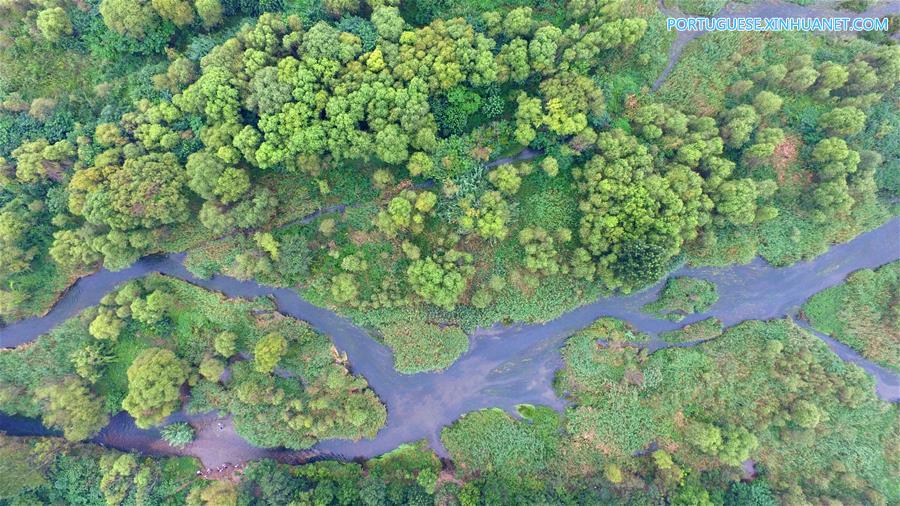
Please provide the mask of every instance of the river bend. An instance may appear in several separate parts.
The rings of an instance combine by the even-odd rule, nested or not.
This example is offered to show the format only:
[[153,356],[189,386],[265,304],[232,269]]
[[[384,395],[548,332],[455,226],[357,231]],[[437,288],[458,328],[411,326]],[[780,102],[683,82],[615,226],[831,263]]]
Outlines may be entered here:
[[[318,454],[354,458],[366,458],[382,454],[405,442],[426,438],[441,455],[446,454],[439,440],[440,430],[466,412],[496,406],[512,412],[516,404],[529,403],[562,408],[565,402],[554,394],[552,380],[561,363],[558,349],[565,338],[604,315],[626,320],[641,331],[654,335],[709,317],[719,318],[727,327],[748,320],[778,318],[793,315],[809,296],[842,282],[849,273],[864,268],[874,268],[900,258],[900,218],[895,218],[877,229],[863,234],[847,243],[836,245],[820,257],[783,268],[772,267],[759,258],[744,266],[681,268],[672,274],[708,279],[716,284],[721,298],[707,312],[692,315],[678,323],[655,318],[639,310],[643,304],[655,299],[663,283],[631,295],[602,298],[545,323],[502,326],[476,330],[471,337],[470,349],[448,369],[438,372],[407,375],[394,371],[391,351],[347,319],[304,300],[295,291],[221,276],[200,280],[182,265],[184,254],[145,257],[123,271],[102,270],[78,280],[44,317],[23,320],[0,329],[0,346],[11,347],[31,341],[86,308],[98,304],[102,297],[122,283],[157,271],[233,297],[271,297],[283,314],[309,322],[315,329],[330,336],[337,348],[347,354],[354,372],[363,375],[388,408],[387,424],[374,439],[361,441],[333,440],[320,442],[312,452],[289,452],[256,448],[239,438],[226,418],[222,427],[212,414],[187,417],[199,427],[199,438],[184,452],[200,457],[208,467],[227,462],[235,463],[266,456],[289,460],[305,460]],[[175,453],[158,439],[158,432],[137,430],[126,414],[119,414],[96,440],[114,447],[158,453]],[[821,335],[840,358],[859,365],[872,374],[878,395],[891,402],[900,399],[900,380],[897,375],[862,358],[850,348]],[[30,422],[14,417],[0,417],[0,427],[13,434],[36,433]],[[652,351],[669,345],[655,338],[645,345]],[[171,421],[186,419],[180,412]]]

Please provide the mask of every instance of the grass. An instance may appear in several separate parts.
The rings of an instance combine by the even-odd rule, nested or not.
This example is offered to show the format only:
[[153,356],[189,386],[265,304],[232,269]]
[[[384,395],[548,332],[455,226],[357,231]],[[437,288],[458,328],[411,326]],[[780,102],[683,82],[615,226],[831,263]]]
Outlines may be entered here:
[[[728,0],[675,0],[674,4],[681,12],[685,14],[707,16],[712,16],[719,12],[728,2]],[[666,1],[667,4],[674,3],[670,1]]]
[[[520,421],[497,408],[470,412],[442,431],[442,441],[456,464],[458,477],[510,484],[549,503],[561,502],[549,491],[582,487],[606,491],[600,503],[628,503],[643,497],[640,491],[651,485],[659,496],[672,500],[687,478],[698,481],[712,496],[729,488],[741,475],[742,460],[752,457],[763,484],[780,502],[815,503],[828,498],[846,503],[865,502],[892,504],[898,500],[890,454],[896,434],[897,407],[874,398],[871,379],[855,366],[842,362],[819,340],[787,320],[745,322],[727,330],[720,337],[689,348],[669,348],[650,354],[626,344],[598,345],[597,337],[618,326],[606,319],[570,337],[561,351],[564,364],[554,385],[572,403],[562,418],[543,407],[519,406]],[[692,336],[722,333],[719,321],[705,320],[682,331]],[[702,450],[698,430],[704,426],[722,436],[722,445]],[[620,469],[623,481],[611,489],[605,469]],[[671,458],[672,465],[664,468],[657,465],[656,450]]]
[[718,299],[718,295],[716,285],[710,281],[687,277],[674,277],[668,279],[657,300],[643,306],[642,311],[658,315],[674,321],[679,321],[688,315],[707,311]]
[[663,333],[659,335],[663,341],[671,343],[678,343],[712,339],[718,337],[722,334],[723,330],[721,321],[715,318],[709,318],[690,324],[686,325],[680,329]]
[[35,390],[44,384],[55,381],[75,372],[69,358],[71,354],[85,345],[93,339],[87,331],[90,320],[83,318],[72,318],[29,344],[13,349],[0,351],[0,411],[11,414],[20,414],[34,417],[39,415],[41,411],[34,394]]
[[803,305],[802,312],[814,328],[848,345],[865,357],[900,373],[900,262],[893,262],[876,270],[864,269],[851,274],[845,282],[818,293]]
[[524,179],[517,196],[520,203],[521,222],[531,226],[539,226],[552,232],[561,228],[576,229],[576,220],[578,204],[578,197],[572,180],[570,171],[563,171],[555,177],[550,177],[538,168],[535,172]]
[[621,113],[625,99],[630,93],[639,96],[646,93],[667,65],[669,49],[676,37],[676,32],[666,30],[666,16],[659,12],[656,0],[633,0],[622,4],[621,11],[623,16],[647,20],[647,29],[643,37],[631,48],[623,48],[607,53],[604,65],[607,70],[592,77],[600,83],[607,101],[607,109],[612,114]]
[[[706,487],[711,490],[727,485],[729,479],[721,480],[736,468],[719,459],[726,457],[699,450],[691,431],[694,424],[713,424],[725,433],[742,426],[755,436],[756,444],[749,446],[749,454],[783,501],[815,502],[822,497],[840,498],[844,502],[879,500],[893,504],[898,498],[887,453],[896,434],[896,407],[875,399],[871,379],[855,366],[846,364],[830,352],[826,345],[788,320],[750,321],[728,329],[722,336],[690,348],[669,348],[647,355],[630,346],[597,347],[592,336],[582,331],[570,337],[561,351],[566,366],[557,374],[556,387],[575,404],[567,410],[564,440],[558,465],[569,477],[572,470],[599,469],[612,461],[637,477],[646,475],[646,458],[633,455],[654,443],[671,454],[678,467],[690,472],[701,472]],[[804,401],[815,405],[815,428],[799,426],[798,408]],[[832,467],[836,460],[844,464],[839,471]],[[822,480],[807,480],[808,476],[821,476]]]
[[548,408],[529,409],[532,419],[518,422],[500,409],[494,408],[469,413],[441,431],[441,440],[461,470],[464,474],[491,473],[512,477],[519,473],[530,473],[541,471],[548,463],[557,450],[559,421],[558,414]]
[[460,328],[453,326],[440,326],[421,321],[407,321],[393,324],[379,328],[385,344],[392,349],[394,356],[394,366],[397,371],[409,374],[419,372],[441,370],[447,368],[468,350],[469,343],[467,335]]
[[2,314],[2,319],[6,321],[14,321],[22,318],[44,314],[51,307],[78,276],[88,273],[70,272],[62,268],[54,262],[45,249],[37,256],[28,270],[16,274],[7,279],[7,285],[15,287],[17,292],[25,294],[27,298],[23,303]]
[[737,77],[733,64],[727,59],[733,54],[737,52],[741,46],[745,35],[737,32],[711,32],[695,39],[685,48],[678,62],[657,93],[658,98],[664,102],[675,106],[682,110],[693,111],[702,114],[723,110],[725,90]]

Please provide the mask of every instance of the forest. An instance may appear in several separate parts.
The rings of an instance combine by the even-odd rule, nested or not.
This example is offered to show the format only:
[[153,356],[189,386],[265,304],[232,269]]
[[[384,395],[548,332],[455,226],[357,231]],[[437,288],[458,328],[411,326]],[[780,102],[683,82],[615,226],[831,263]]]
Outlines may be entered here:
[[[896,404],[877,399],[870,378],[786,318],[727,327],[709,313],[720,299],[714,282],[670,273],[681,267],[724,267],[762,260],[773,266],[792,266],[895,219],[900,209],[900,56],[894,15],[890,31],[834,36],[797,32],[715,32],[693,39],[667,70],[676,33],[667,31],[662,7],[705,16],[719,11],[724,1],[584,0],[8,0],[0,2],[0,328],[43,316],[83,278],[104,271],[124,272],[149,255],[183,254],[187,271],[203,280],[222,275],[289,290],[359,326],[390,350],[395,371],[409,375],[444,372],[468,352],[477,329],[549,321],[601,297],[632,295],[665,280],[657,299],[642,306],[646,317],[689,324],[653,336],[622,320],[604,316],[567,338],[554,384],[565,410],[522,403],[513,414],[498,408],[473,411],[442,430],[439,438],[448,455],[418,440],[366,461],[254,461],[228,480],[206,480],[197,462],[179,452],[196,438],[194,427],[170,415],[216,413],[231,420],[237,435],[256,447],[306,450],[327,439],[372,440],[388,423],[388,407],[327,333],[280,311],[273,299],[234,299],[171,276],[153,274],[129,281],[30,343],[0,351],[0,413],[39,419],[52,435],[24,437],[0,435],[0,504],[463,504],[891,504],[899,502]],[[805,302],[800,315],[814,327],[896,373],[900,368],[898,264],[863,270]],[[98,446],[91,441],[122,411],[141,429],[158,430],[168,447],[163,454],[145,455]],[[656,342],[697,346],[646,349]],[[865,0],[842,7],[864,10]]]
[[[46,426],[61,430],[68,440],[81,441],[93,436],[120,410],[128,411],[140,429],[161,425],[168,416],[184,407],[188,413],[214,411],[231,414],[238,434],[261,447],[309,448],[319,439],[341,437],[353,439],[372,437],[385,422],[386,411],[363,378],[350,374],[345,360],[326,337],[314,331],[307,324],[279,314],[264,298],[251,302],[229,299],[184,282],[158,275],[129,283],[106,296],[99,307],[93,307],[25,347],[0,354],[0,412],[42,417]],[[182,389],[186,386],[191,392],[189,404],[183,406]]]
[[[870,504],[894,504],[898,499],[896,482],[898,425],[897,406],[875,398],[869,376],[833,355],[822,342],[788,320],[749,321],[729,329],[719,337],[692,348],[670,348],[650,354],[632,343],[642,340],[621,321],[605,317],[568,338],[562,350],[564,365],[554,381],[559,394],[571,401],[563,414],[543,406],[519,405],[514,418],[499,408],[471,412],[443,430],[441,439],[453,461],[441,461],[425,442],[413,443],[362,463],[325,460],[295,466],[266,459],[251,462],[230,480],[199,479],[197,461],[184,457],[146,457],[73,441],[85,437],[91,417],[50,398],[44,422],[60,428],[66,437],[21,438],[0,435],[3,473],[0,477],[0,499],[12,504],[52,503],[107,504],[319,504],[640,504],[739,505],[808,504],[822,500]],[[239,428],[241,435],[261,445],[278,445],[278,437],[291,438],[289,424],[284,433],[262,434]],[[242,383],[231,405],[239,422]],[[335,429],[329,434],[315,422],[310,432],[334,438]],[[194,397],[205,388],[202,378],[190,388]],[[174,446],[180,443],[163,430],[163,437]],[[235,375],[243,362],[232,363]]]

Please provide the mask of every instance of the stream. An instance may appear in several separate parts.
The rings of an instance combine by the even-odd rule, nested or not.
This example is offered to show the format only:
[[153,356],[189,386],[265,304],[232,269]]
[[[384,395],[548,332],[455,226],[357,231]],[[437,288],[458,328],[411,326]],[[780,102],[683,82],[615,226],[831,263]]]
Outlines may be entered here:
[[[641,306],[655,299],[664,282],[632,295],[603,298],[572,310],[549,322],[478,329],[470,338],[470,349],[449,368],[441,372],[406,375],[394,371],[391,351],[347,319],[308,302],[291,289],[270,287],[222,276],[200,280],[182,265],[184,254],[145,257],[125,270],[113,272],[104,269],[77,281],[44,317],[23,320],[0,329],[0,347],[12,347],[31,341],[87,307],[98,304],[102,296],[122,283],[157,271],[233,297],[271,297],[283,314],[308,322],[319,331],[330,336],[337,348],[347,354],[354,373],[363,375],[388,409],[387,423],[374,439],[357,441],[341,440],[322,441],[311,451],[268,450],[252,446],[237,435],[228,418],[220,419],[214,414],[190,415],[175,413],[168,421],[190,421],[198,427],[198,439],[181,452],[160,441],[158,430],[138,430],[126,413],[119,414],[93,441],[110,446],[156,454],[185,454],[198,456],[207,467],[268,457],[296,463],[318,457],[367,458],[382,454],[404,443],[426,438],[441,456],[447,455],[440,442],[440,430],[465,413],[488,407],[499,407],[511,413],[519,403],[543,404],[561,410],[566,404],[552,390],[552,380],[562,361],[557,350],[565,338],[604,315],[626,320],[641,331],[653,335],[713,316],[729,326],[748,320],[764,320],[792,315],[813,294],[842,282],[849,273],[864,268],[874,268],[900,258],[900,218],[895,218],[877,229],[863,234],[847,243],[835,245],[818,258],[783,268],[772,267],[759,258],[745,266],[682,268],[671,274],[704,278],[717,284],[720,298],[707,312],[691,315],[679,323],[656,318],[640,311]],[[878,395],[887,401],[900,401],[900,377],[860,356],[853,349],[820,335],[840,358],[859,365],[872,375]],[[33,420],[0,415],[0,428],[13,435],[49,433]],[[666,346],[690,346],[698,343],[667,344],[656,338],[643,345],[653,351]]]

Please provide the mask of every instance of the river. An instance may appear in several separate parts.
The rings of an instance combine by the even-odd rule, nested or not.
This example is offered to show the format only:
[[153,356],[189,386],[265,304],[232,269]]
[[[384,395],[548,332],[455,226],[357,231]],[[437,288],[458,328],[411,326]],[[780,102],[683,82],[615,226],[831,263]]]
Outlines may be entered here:
[[[222,276],[199,280],[182,266],[183,254],[146,257],[122,272],[103,270],[79,280],[44,317],[24,320],[0,329],[0,346],[9,347],[29,342],[87,307],[98,304],[101,297],[121,283],[157,271],[233,297],[271,296],[282,313],[309,322],[314,328],[330,336],[339,350],[346,352],[355,373],[363,375],[388,408],[387,424],[374,439],[361,441],[333,440],[320,442],[312,452],[289,452],[256,448],[239,438],[227,418],[221,421],[209,414],[187,417],[179,412],[170,421],[189,419],[199,427],[199,439],[182,452],[175,451],[159,441],[158,432],[137,430],[127,415],[120,413],[95,441],[119,448],[137,449],[151,453],[182,453],[198,456],[209,468],[227,462],[236,463],[266,456],[287,460],[305,460],[320,454],[350,459],[377,456],[405,442],[426,438],[441,455],[446,454],[439,440],[440,430],[466,412],[496,406],[511,412],[518,403],[544,404],[561,410],[565,403],[552,391],[552,380],[561,363],[558,349],[565,338],[603,315],[630,321],[639,330],[653,335],[713,316],[728,326],[747,320],[777,318],[792,315],[809,296],[843,281],[848,274],[861,268],[873,268],[900,258],[900,218],[896,218],[877,229],[863,234],[847,243],[836,245],[820,257],[783,268],[772,267],[759,258],[746,266],[683,268],[672,274],[707,278],[718,286],[720,298],[707,312],[689,316],[679,323],[658,319],[640,311],[641,306],[655,298],[663,283],[628,296],[602,298],[545,323],[494,327],[473,332],[469,351],[445,371],[407,375],[395,372],[390,351],[344,317],[304,301],[295,291]],[[825,340],[842,359],[858,364],[873,375],[878,393],[884,400],[900,400],[900,381],[895,374],[860,357],[848,347]],[[14,434],[37,434],[32,420],[0,416],[0,427]],[[653,350],[669,345],[655,338],[645,345]]]

